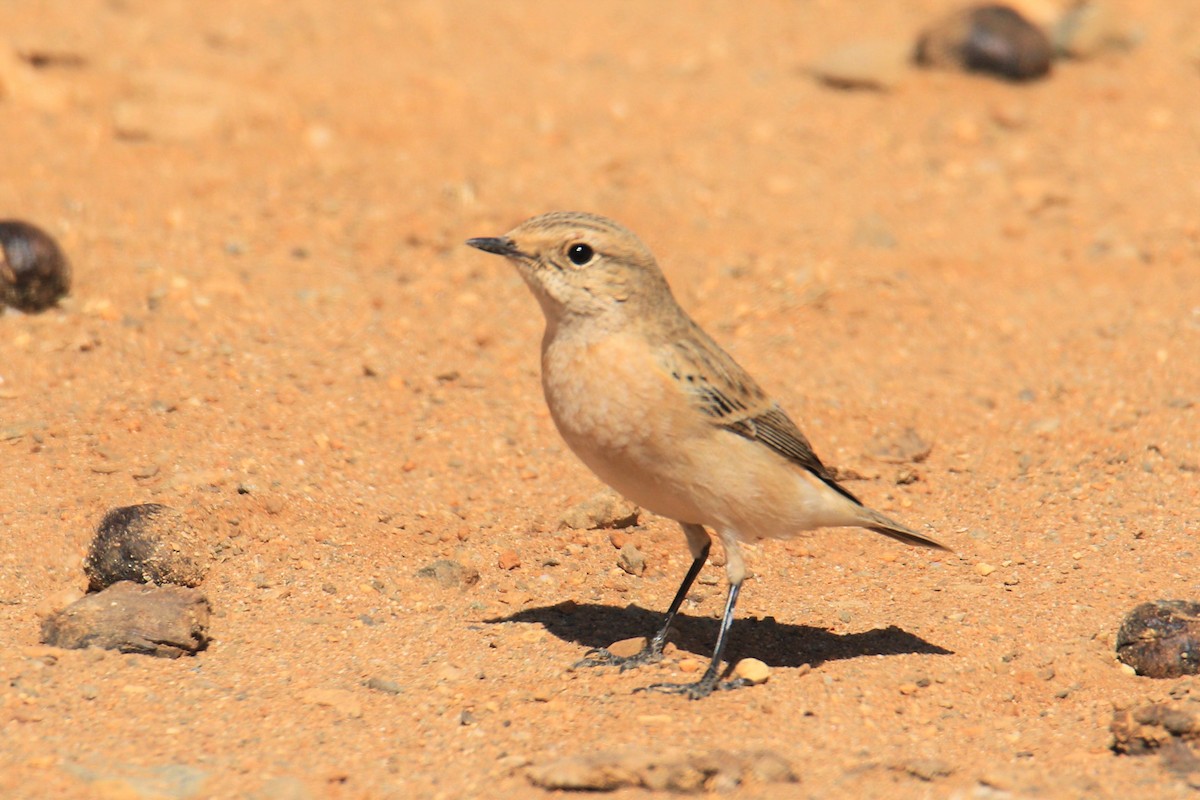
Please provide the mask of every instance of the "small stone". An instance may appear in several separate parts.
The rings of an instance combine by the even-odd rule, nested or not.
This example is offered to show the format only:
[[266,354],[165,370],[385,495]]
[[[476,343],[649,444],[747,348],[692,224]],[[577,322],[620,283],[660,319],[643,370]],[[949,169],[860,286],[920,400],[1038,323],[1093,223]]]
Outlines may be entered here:
[[1161,600],[1142,604],[1129,613],[1123,621],[1117,634],[1116,647],[1118,659],[1141,675],[1153,678],[1173,678],[1200,673],[1200,602]]
[[1091,58],[1107,50],[1124,50],[1133,46],[1135,38],[1130,31],[1122,26],[1120,16],[1109,2],[1102,0],[1085,0],[1070,5],[1052,26],[1051,35],[1056,50],[1065,56],[1082,59]]
[[631,543],[626,543],[621,549],[618,558],[618,566],[627,573],[634,576],[639,577],[644,574],[646,567],[646,561],[644,555]]
[[646,637],[636,637],[618,641],[613,643],[606,648],[609,653],[619,658],[625,658],[633,656],[645,649],[647,642]]
[[679,670],[684,673],[689,674],[697,672],[703,666],[701,661],[693,658],[685,658],[680,661],[678,665]]
[[904,770],[909,774],[923,781],[932,781],[937,778],[947,777],[953,773],[953,767],[940,759],[934,758],[920,758],[911,760],[904,765]]
[[84,570],[89,579],[89,591],[98,591],[121,581],[196,586],[203,580],[208,568],[209,554],[197,529],[177,510],[158,504],[143,504],[113,509],[102,519],[84,562]]
[[641,509],[610,489],[600,492],[568,509],[559,520],[559,527],[577,530],[604,529],[618,529],[630,527],[637,524]]
[[978,562],[974,568],[975,572],[981,576],[985,577],[995,572],[997,568],[993,565],[983,562]]
[[513,570],[521,565],[521,559],[516,550],[510,549],[500,552],[497,563],[500,569],[505,570]]
[[403,692],[403,688],[398,682],[391,680],[373,676],[365,681],[364,684],[367,688],[387,694],[398,695]]
[[747,754],[746,761],[746,771],[761,783],[798,783],[798,778],[789,763],[778,754],[772,751],[763,750]]
[[416,576],[420,578],[432,580],[444,588],[455,588],[466,589],[479,583],[481,577],[479,571],[454,560],[438,560],[418,570]]
[[210,610],[208,600],[196,590],[177,586],[153,586],[121,581],[100,592],[88,595],[62,611],[47,618],[42,624],[42,640],[45,644],[70,649],[81,649],[91,647],[172,658],[185,654],[194,654],[207,647]]
[[877,40],[856,42],[841,46],[826,53],[810,65],[809,69],[813,76],[832,88],[853,90],[860,89],[883,91],[895,89],[902,81],[908,70],[911,48],[907,41],[895,41]]
[[758,685],[767,682],[770,676],[770,668],[761,660],[753,658],[744,658],[737,663],[733,672],[733,677],[743,680],[752,685]]
[[914,58],[919,66],[985,73],[1016,81],[1032,80],[1050,73],[1054,49],[1045,33],[1014,10],[1000,4],[985,4],[955,10],[926,29],[919,35]]

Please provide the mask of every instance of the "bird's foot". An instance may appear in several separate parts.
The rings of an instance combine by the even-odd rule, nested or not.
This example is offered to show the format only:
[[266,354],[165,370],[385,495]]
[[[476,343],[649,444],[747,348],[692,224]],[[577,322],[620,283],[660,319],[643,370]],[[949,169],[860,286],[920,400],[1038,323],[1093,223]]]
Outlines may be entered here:
[[605,648],[596,648],[587,652],[584,658],[573,665],[572,669],[601,666],[617,666],[621,672],[641,666],[660,662],[662,658],[662,648],[649,645],[631,656],[617,656]]
[[722,682],[715,672],[711,674],[707,673],[699,680],[693,683],[658,683],[636,689],[635,692],[655,692],[685,696],[689,699],[696,700],[706,697],[715,691],[723,691],[736,689],[751,685],[747,680],[740,678],[736,678]]

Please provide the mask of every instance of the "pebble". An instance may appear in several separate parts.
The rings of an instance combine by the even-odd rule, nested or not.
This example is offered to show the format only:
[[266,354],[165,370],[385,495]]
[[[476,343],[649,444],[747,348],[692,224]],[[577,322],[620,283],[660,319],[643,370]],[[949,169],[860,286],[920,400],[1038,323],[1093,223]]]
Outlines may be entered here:
[[932,781],[937,778],[947,777],[953,773],[953,767],[940,759],[934,758],[919,758],[908,761],[904,766],[904,771],[917,778],[924,781]]
[[605,649],[615,657],[624,658],[633,656],[642,651],[647,645],[647,641],[646,637],[636,637],[622,640],[612,643]]
[[733,677],[743,680],[752,685],[758,685],[767,682],[770,676],[770,669],[763,661],[753,658],[744,658],[737,663],[733,672]]
[[997,568],[993,565],[983,562],[978,562],[974,568],[975,572],[981,576],[985,577],[995,572]]
[[101,521],[91,543],[83,567],[89,581],[89,591],[98,591],[122,581],[193,586],[200,584],[206,574],[211,556],[198,530],[178,510],[158,504],[143,504],[112,509]]
[[636,525],[640,514],[640,508],[611,490],[605,490],[594,495],[568,509],[559,520],[559,528],[578,530],[607,529],[620,529]]
[[1127,49],[1133,46],[1135,37],[1123,26],[1121,17],[1114,9],[1111,3],[1103,0],[1093,0],[1072,4],[1051,27],[1051,36],[1056,50],[1065,56],[1082,59],[1091,58],[1107,50]]
[[387,694],[396,695],[403,693],[403,688],[398,682],[374,676],[365,681],[364,684],[367,688]]
[[1045,33],[1014,10],[1003,5],[978,5],[956,10],[931,25],[919,35],[914,59],[920,66],[985,73],[1017,81],[1036,79],[1050,73],[1054,49]]
[[454,560],[438,560],[418,570],[415,575],[419,578],[433,580],[440,586],[444,588],[456,588],[465,589],[478,584],[481,578],[479,571]]
[[690,674],[699,671],[702,666],[702,662],[693,658],[685,658],[678,663],[678,668],[681,672]]
[[893,40],[855,42],[841,46],[827,52],[810,65],[809,70],[814,78],[835,89],[887,91],[899,86],[908,70],[912,46],[907,41]]
[[644,574],[646,567],[646,563],[645,556],[631,543],[626,543],[621,549],[618,558],[618,566],[627,573],[634,576],[639,577]]
[[521,565],[521,558],[515,549],[508,549],[503,551],[499,554],[497,563],[500,569],[505,570],[513,570]]
[[207,647],[210,609],[207,599],[196,590],[184,587],[146,585],[123,581],[84,597],[65,609],[46,618],[42,626],[42,643],[71,650],[95,647],[123,652],[174,658],[186,654],[193,655]]

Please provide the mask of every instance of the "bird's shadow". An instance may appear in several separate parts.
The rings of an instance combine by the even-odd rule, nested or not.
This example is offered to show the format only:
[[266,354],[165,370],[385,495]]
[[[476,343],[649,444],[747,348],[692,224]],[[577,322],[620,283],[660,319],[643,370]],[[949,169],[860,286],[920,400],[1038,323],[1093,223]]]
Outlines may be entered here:
[[[727,659],[736,662],[739,649],[773,667],[797,667],[806,664],[816,667],[825,662],[859,657],[912,654],[949,655],[953,652],[895,626],[854,633],[841,634],[817,627],[780,623],[772,617],[738,619],[731,630]],[[597,604],[581,604],[568,601],[554,605],[526,609],[507,616],[482,620],[487,624],[518,623],[540,623],[554,636],[590,649],[606,647],[614,641],[653,634],[661,624],[664,615],[632,605],[622,608]],[[674,634],[669,638],[680,649],[706,657],[711,653],[719,627],[718,619],[690,617],[679,614],[673,624]]]

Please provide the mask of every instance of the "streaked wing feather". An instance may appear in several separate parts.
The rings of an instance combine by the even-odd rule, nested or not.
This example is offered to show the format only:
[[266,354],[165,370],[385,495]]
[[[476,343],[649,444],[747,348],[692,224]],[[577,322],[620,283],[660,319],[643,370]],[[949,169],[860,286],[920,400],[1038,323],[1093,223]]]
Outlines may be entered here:
[[667,360],[672,377],[683,386],[699,410],[711,418],[714,424],[753,441],[759,442],[803,468],[847,498],[860,505],[860,501],[850,492],[840,485],[814,452],[807,438],[779,406],[771,402],[765,393],[745,371],[698,327],[693,326],[689,336],[679,336],[671,345]]
[[749,439],[760,442],[806,470],[850,500],[861,505],[861,501],[838,482],[813,451],[810,443],[794,423],[779,406],[774,405],[764,413],[728,423],[721,426]]

